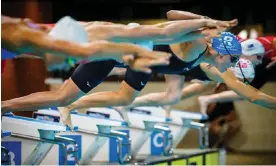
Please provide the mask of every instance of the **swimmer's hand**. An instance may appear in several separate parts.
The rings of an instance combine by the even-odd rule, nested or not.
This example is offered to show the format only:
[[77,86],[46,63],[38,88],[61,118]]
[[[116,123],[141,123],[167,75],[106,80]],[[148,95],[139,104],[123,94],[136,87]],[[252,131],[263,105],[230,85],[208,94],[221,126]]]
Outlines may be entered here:
[[134,55],[127,55],[123,56],[123,62],[128,65],[134,70],[141,72],[150,73],[152,72],[150,68],[150,67],[154,66],[167,65],[169,64],[169,58],[171,55],[171,54],[163,52],[155,51],[142,51],[144,52],[140,52],[140,54]]
[[216,28],[222,32],[223,31],[229,30],[229,29],[234,27],[238,25],[238,20],[236,19],[229,21],[214,20],[212,19],[206,19],[206,26],[209,28]]
[[229,30],[234,27],[238,25],[238,20],[236,19],[234,19],[230,21],[219,21],[220,27],[220,31],[223,31],[221,32]]

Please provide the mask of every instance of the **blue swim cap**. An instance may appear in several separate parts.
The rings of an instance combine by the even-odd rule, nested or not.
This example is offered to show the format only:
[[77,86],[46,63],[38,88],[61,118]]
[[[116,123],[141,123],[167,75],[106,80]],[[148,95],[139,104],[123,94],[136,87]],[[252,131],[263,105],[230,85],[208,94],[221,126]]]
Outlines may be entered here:
[[236,36],[229,32],[222,32],[221,35],[221,37],[215,38],[212,39],[212,48],[216,51],[222,55],[229,55],[227,54],[236,55],[241,55],[242,53],[242,48],[240,43],[236,37]]

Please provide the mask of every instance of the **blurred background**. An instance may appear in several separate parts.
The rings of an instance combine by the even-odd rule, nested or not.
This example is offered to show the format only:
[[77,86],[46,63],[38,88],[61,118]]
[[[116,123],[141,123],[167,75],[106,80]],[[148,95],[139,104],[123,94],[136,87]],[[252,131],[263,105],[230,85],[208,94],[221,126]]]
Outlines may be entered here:
[[[275,5],[268,1],[240,1],[234,0],[230,1],[208,0],[203,1],[197,0],[95,0],[75,0],[67,1],[45,0],[22,0],[18,1],[2,0],[2,14],[14,17],[28,17],[39,23],[54,23],[64,16],[68,15],[79,21],[108,21],[124,23],[133,22],[138,22],[142,24],[151,24],[161,22],[166,20],[166,12],[172,9],[188,11],[198,14],[205,15],[216,19],[227,20],[238,18],[239,22],[239,26],[230,31],[236,34],[243,30],[247,33],[249,37],[265,36],[270,35],[276,36],[276,18]],[[235,110],[235,116],[241,121],[241,126],[236,134],[228,141],[224,144],[228,148],[227,164],[276,164],[276,134],[275,130],[276,122],[276,111],[272,111],[249,103],[245,101],[234,102]],[[70,71],[61,71],[47,72],[43,61],[39,59],[29,59],[20,58],[16,59],[8,60],[5,71],[1,76],[1,100],[6,100],[27,95],[34,92],[57,89],[61,84],[47,84],[46,79],[51,78],[64,80],[70,77],[74,69],[73,67]],[[142,92],[141,94],[161,91],[165,90],[164,79],[162,75],[154,75],[151,81]],[[92,91],[92,92],[111,90],[117,90],[123,77],[117,76],[108,77],[105,82]],[[197,96],[184,100],[172,108],[198,112],[199,108]],[[187,137],[182,141],[181,148],[189,148],[196,147],[196,133],[191,131]],[[273,80],[264,86],[260,91],[276,96],[276,85]],[[32,112],[21,112],[16,114],[31,117]],[[204,94],[209,94],[213,92],[212,88]],[[188,78],[186,85],[190,84]]]

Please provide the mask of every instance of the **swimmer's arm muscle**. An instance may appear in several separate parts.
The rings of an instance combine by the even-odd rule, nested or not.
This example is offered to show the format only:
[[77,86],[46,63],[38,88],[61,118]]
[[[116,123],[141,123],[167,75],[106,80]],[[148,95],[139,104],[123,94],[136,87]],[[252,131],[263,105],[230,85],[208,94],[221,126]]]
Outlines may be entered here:
[[[276,110],[276,98],[263,93],[260,91],[249,85],[247,85],[243,83],[237,79],[233,79],[233,76],[229,76],[229,75],[230,71],[232,75],[234,75],[230,69],[229,68],[226,73],[225,71],[226,74],[224,74],[222,75],[225,83],[226,83],[227,86],[239,95],[250,102],[264,107],[269,108],[273,110]],[[227,72],[228,72],[229,72],[228,75]]]
[[[209,25],[207,20],[203,19],[198,19],[194,20],[187,20],[167,22],[154,25],[143,25],[135,27],[131,27],[119,25],[100,25],[96,27],[93,27],[95,31],[93,32],[99,32],[102,34],[98,36],[103,36],[108,40],[120,42],[130,42],[149,41],[158,42],[158,40],[163,40],[173,38],[181,37],[186,34],[190,33],[206,26]],[[98,30],[95,29],[97,28]]]
[[200,15],[185,11],[173,10],[171,10],[167,12],[167,16],[168,20],[183,20],[192,19],[196,19],[207,18],[204,16]]
[[223,74],[220,72],[213,66],[203,63],[205,64],[201,64],[202,69],[206,74],[209,78],[215,81],[223,83],[223,81],[226,85],[240,96],[252,103],[254,103],[261,106],[275,110],[276,110],[276,98],[265,94],[263,93],[251,86],[243,83],[236,78],[233,72],[229,69],[225,72]]
[[[224,83],[231,89],[239,95],[245,99],[246,99],[253,103],[263,102],[265,101],[261,101],[266,97],[267,101],[273,102],[273,96],[271,99],[269,96],[262,93],[254,88],[250,86],[248,86],[238,80],[230,69],[227,69],[227,71],[223,73],[222,73],[215,67],[209,64],[205,63],[201,63],[200,66],[201,68],[209,78],[215,81],[222,83]],[[276,103],[276,97],[275,99],[275,105]],[[276,109],[276,104],[275,107]]]
[[89,47],[89,45],[75,43],[63,40],[60,40],[50,36],[48,34],[35,30],[27,28],[25,28],[22,32],[20,36],[18,36],[18,39],[22,41],[20,45],[22,51],[24,52],[25,48],[29,51],[33,53],[39,53],[43,52],[44,53],[49,53],[60,56],[72,56],[82,58],[88,58],[89,56],[93,56],[96,52],[97,50],[92,47]]
[[[202,38],[207,37],[206,31],[204,29],[200,30],[194,31],[184,35],[177,37],[173,38],[161,39],[154,40],[154,42],[156,45],[160,45],[164,44],[165,45],[179,43],[187,42],[196,40]],[[217,36],[212,36],[215,37]]]
[[[25,35],[26,36],[30,36],[25,39],[27,43],[33,45],[38,48],[40,52],[45,52],[63,56],[70,56],[78,57],[91,60],[106,59],[110,59],[121,60],[121,57],[125,54],[137,54],[144,50],[140,47],[133,44],[119,43],[120,44],[104,41],[100,41],[94,42],[87,44],[79,44],[56,39],[52,37],[39,32],[40,31],[27,31]],[[37,37],[31,37],[32,35]]]

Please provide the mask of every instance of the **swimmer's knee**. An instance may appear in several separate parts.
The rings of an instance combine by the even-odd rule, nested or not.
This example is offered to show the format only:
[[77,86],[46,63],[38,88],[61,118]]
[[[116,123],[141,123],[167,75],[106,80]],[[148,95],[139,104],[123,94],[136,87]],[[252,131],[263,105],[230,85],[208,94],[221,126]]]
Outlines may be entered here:
[[73,102],[75,101],[77,94],[75,95],[69,95],[66,93],[58,91],[56,91],[55,94],[56,99],[58,102],[59,106],[65,106],[69,105]]
[[121,87],[119,91],[118,93],[117,91],[117,96],[119,101],[120,99],[120,103],[122,106],[126,106],[129,105],[134,101],[137,96],[139,92],[127,84],[128,83],[123,82],[121,85]]
[[123,93],[119,93],[118,96],[119,94],[119,99],[121,102],[122,106],[126,106],[131,104],[135,99],[136,96],[131,94]]

